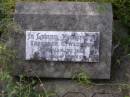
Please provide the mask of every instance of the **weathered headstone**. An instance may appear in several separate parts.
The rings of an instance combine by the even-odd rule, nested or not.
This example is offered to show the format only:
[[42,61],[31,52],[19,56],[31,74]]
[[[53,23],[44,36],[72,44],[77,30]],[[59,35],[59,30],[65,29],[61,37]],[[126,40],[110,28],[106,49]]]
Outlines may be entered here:
[[[39,77],[60,78],[71,78],[75,72],[77,72],[81,69],[85,70],[89,74],[91,78],[96,79],[110,79],[111,56],[112,34],[112,20],[113,22],[112,8],[111,4],[90,3],[72,2],[55,2],[33,3],[25,3],[21,2],[16,4],[15,18],[15,22],[22,28],[21,34],[17,37],[15,46],[17,50],[17,58],[22,62],[18,62],[15,67],[15,75],[22,73],[26,74],[28,76],[35,76],[36,73]],[[42,40],[34,39],[38,37],[36,34],[43,34],[37,38]],[[64,42],[66,46],[61,46],[60,42]],[[63,33],[65,36],[65,40],[62,36]],[[52,42],[55,44],[52,47]],[[57,37],[58,40],[53,39]],[[47,39],[45,37],[49,35]],[[66,51],[67,49],[72,51]],[[74,38],[77,37],[82,37],[80,38]],[[32,35],[27,35],[30,33]],[[56,46],[57,42],[59,44]],[[30,38],[29,40],[26,38]],[[35,40],[35,45],[34,43]]]

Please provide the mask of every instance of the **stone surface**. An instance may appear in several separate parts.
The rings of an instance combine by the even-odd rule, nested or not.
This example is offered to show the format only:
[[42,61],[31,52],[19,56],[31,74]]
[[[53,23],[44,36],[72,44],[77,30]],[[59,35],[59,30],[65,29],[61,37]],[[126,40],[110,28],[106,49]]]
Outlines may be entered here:
[[[34,86],[33,87],[34,90],[39,93],[42,93],[46,91],[48,94],[48,95],[51,94],[53,95],[49,97],[123,97],[128,96],[130,95],[126,93],[129,91],[125,92],[120,88],[119,89],[120,85],[121,84],[108,84],[110,83],[102,84],[96,84],[91,86],[81,85],[75,82],[76,81],[66,80],[44,80],[42,84],[37,84]],[[6,83],[0,82],[0,93],[7,90],[6,87]]]
[[86,97],[83,93],[77,92],[69,92],[65,94],[61,97]]
[[[43,3],[17,3],[16,6],[15,17],[14,17],[16,22],[21,28],[22,29],[20,34],[16,36],[15,37],[15,46],[17,54],[17,60],[21,60],[19,61],[21,62],[17,61],[14,72],[15,75],[18,75],[22,73],[26,74],[28,76],[35,76],[34,73],[41,77],[58,78],[71,78],[74,73],[79,71],[81,67],[84,71],[87,71],[91,78],[96,79],[109,79],[110,77],[111,57],[112,27],[113,16],[112,13],[112,8],[111,4],[88,3],[72,2],[45,2]],[[100,55],[99,62],[93,63],[85,63],[83,62],[82,64],[77,62],[57,62],[35,61],[26,61],[25,58],[25,50],[26,40],[25,36],[26,36],[25,30],[40,31],[75,31],[96,32],[100,32],[100,52],[99,50]]]
[[34,60],[51,61],[64,61],[81,62],[98,62],[99,60],[99,49],[100,33],[98,32],[79,32],[61,31],[26,31],[26,60]]
[[[52,97],[124,97],[124,95],[122,91],[119,87],[120,87],[120,85],[114,84],[97,84],[89,86],[85,85],[82,85],[74,81],[66,80],[49,80],[45,81],[45,80],[43,81],[44,87],[45,89],[46,87],[46,90],[55,94],[56,95]],[[43,89],[40,84],[35,86],[36,91],[44,92],[43,91]]]
[[104,94],[97,94],[94,96],[91,97],[119,97],[112,94],[106,94],[108,93]]

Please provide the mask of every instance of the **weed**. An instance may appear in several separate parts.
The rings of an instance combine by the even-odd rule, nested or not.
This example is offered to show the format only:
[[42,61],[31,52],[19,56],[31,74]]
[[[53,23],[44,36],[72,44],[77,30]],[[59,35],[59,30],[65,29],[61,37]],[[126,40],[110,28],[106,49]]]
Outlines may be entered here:
[[90,80],[90,78],[87,72],[86,72],[81,69],[80,70],[80,71],[73,74],[72,79],[77,81],[79,84],[86,85],[88,86],[92,84]]

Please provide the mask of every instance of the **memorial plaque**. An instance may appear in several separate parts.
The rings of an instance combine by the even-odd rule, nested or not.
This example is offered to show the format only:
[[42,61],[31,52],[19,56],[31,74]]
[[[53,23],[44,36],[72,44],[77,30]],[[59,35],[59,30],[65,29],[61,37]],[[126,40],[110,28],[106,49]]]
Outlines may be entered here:
[[98,62],[99,60],[99,32],[81,32],[63,31],[26,31],[26,60],[40,60],[57,61],[65,61],[88,62]]

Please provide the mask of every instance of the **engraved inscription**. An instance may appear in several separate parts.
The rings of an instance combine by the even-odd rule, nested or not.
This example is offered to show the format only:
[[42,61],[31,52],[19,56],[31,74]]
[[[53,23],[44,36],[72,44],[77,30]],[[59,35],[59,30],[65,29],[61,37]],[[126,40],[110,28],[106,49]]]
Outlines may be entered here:
[[99,62],[99,49],[100,33],[98,32],[81,32],[63,31],[26,31],[26,60],[39,60],[56,61],[66,61],[83,62]]

